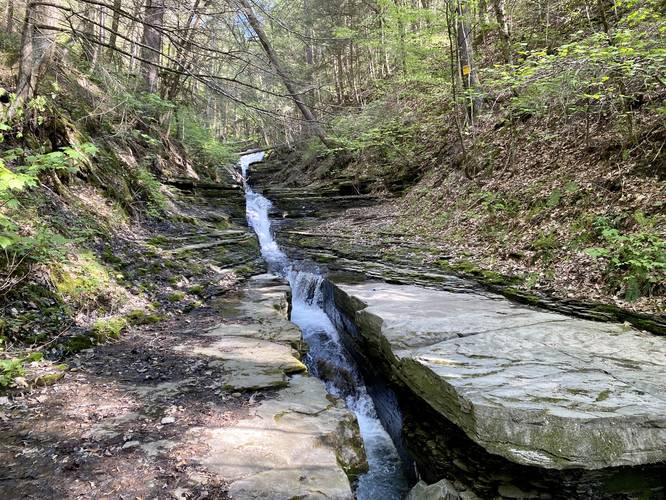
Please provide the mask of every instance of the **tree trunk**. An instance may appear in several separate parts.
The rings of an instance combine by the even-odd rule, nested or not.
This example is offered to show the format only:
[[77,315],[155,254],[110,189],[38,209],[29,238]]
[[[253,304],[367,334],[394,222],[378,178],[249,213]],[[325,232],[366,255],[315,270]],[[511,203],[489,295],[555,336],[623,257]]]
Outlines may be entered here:
[[144,90],[151,93],[157,92],[158,88],[158,77],[159,75],[157,66],[160,60],[162,45],[162,31],[165,9],[164,0],[147,0],[145,9],[144,26],[142,40],[141,57],[143,60],[141,64],[141,72],[143,79]]
[[503,0],[493,0],[493,6],[499,28],[499,32],[502,42],[502,46],[505,62],[509,64],[513,64],[511,45],[511,40],[510,29],[506,18],[505,1]]
[[478,0],[478,16],[479,36],[477,37],[477,41],[480,40],[480,43],[485,43],[486,30],[488,22],[487,11],[487,0]]
[[611,39],[612,41],[611,30],[606,13],[606,6],[604,0],[597,0],[597,6],[600,18],[601,18],[602,24],[604,31],[610,41]]
[[406,38],[406,31],[405,24],[403,18],[403,10],[401,2],[394,2],[396,9],[398,32],[399,54],[399,58],[400,66],[403,77],[407,77],[407,68],[406,45],[405,36]]
[[117,34],[119,29],[120,19],[120,13],[122,6],[122,0],[114,0],[113,7],[113,14],[112,18],[110,35],[109,40],[109,58],[113,59],[116,55],[115,51],[117,39]]
[[314,31],[312,28],[312,19],[310,15],[310,11],[308,3],[308,0],[303,0],[303,16],[306,27],[305,29],[307,38],[305,40],[305,64],[310,67],[314,64],[314,54],[313,45]]
[[165,97],[169,100],[174,100],[177,96],[181,86],[181,73],[185,73],[191,69],[194,63],[194,56],[189,54],[194,38],[195,33],[201,23],[202,19],[200,8],[205,9],[212,3],[211,0],[205,0],[201,7],[200,0],[196,0],[194,3],[186,24],[186,33],[184,41],[176,48],[176,54],[173,59],[178,62],[174,66],[177,72],[170,76],[169,87]]
[[22,35],[19,64],[18,82],[15,93],[16,97],[7,113],[9,118],[14,117],[23,106],[35,96],[41,79],[44,75],[52,61],[56,42],[56,29],[50,30],[46,26],[56,27],[60,12],[55,1],[52,5],[40,5],[29,2],[26,6]]
[[317,135],[324,145],[330,148],[331,144],[327,139],[324,131],[310,108],[305,102],[301,93],[297,90],[295,85],[280,61],[260,23],[256,17],[248,0],[239,0],[242,11],[248,22],[257,36],[261,45],[274,69],[283,82],[289,95],[309,125],[314,134]]
[[83,56],[89,64],[93,59],[95,47],[94,40],[95,34],[94,36],[95,27],[94,22],[95,10],[95,6],[85,3],[81,15],[82,22],[81,27],[81,42],[83,50]]
[[12,33],[14,28],[14,0],[7,0],[7,3],[5,11],[5,16],[6,22],[5,29],[7,33]]
[[95,44],[93,52],[92,67],[94,68],[97,63],[100,54],[101,48],[105,44],[106,30],[106,8],[100,5],[98,15],[97,38],[98,43]]
[[[468,94],[474,90],[478,85],[478,78],[476,69],[473,60],[473,47],[470,27],[469,26],[469,5],[468,0],[458,0],[457,7],[457,33],[458,55],[463,87]],[[480,101],[477,96],[469,95],[468,116],[472,122],[480,106]]]

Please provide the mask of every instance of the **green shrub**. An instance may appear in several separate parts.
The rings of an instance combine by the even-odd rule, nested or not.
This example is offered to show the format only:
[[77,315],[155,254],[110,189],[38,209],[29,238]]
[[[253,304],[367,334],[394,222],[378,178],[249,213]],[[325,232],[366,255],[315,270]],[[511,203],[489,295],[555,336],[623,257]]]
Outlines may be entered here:
[[[98,151],[94,145],[87,143],[60,149],[49,153],[28,155],[21,149],[17,148],[5,151],[0,161],[0,232],[0,248],[4,251],[0,259],[0,282],[5,293],[17,285],[35,263],[46,263],[64,259],[64,248],[68,241],[64,236],[56,233],[25,216],[25,211],[21,203],[21,197],[26,196],[25,192],[39,184],[39,176],[45,173],[64,171],[70,173],[75,172],[79,166],[88,161]],[[0,123],[0,132],[11,129],[6,123]]]
[[531,248],[535,251],[538,257],[546,263],[551,262],[559,245],[557,233],[554,231],[541,231],[531,244]]
[[642,296],[650,296],[666,283],[666,241],[645,223],[645,216],[636,213],[635,217],[641,230],[631,233],[625,233],[615,228],[607,218],[600,218],[593,224],[601,242],[601,246],[586,248],[585,253],[595,258],[604,258],[608,263],[606,272],[613,285],[623,289],[626,300],[635,300]]
[[142,167],[136,170],[135,175],[136,181],[139,188],[142,193],[147,205],[147,213],[152,217],[158,218],[162,216],[166,208],[166,198],[161,190],[162,185],[156,177],[149,171]]
[[108,339],[119,339],[122,332],[126,328],[128,323],[127,319],[119,317],[112,318],[100,319],[95,322],[92,329],[98,341],[102,342]]
[[181,135],[181,139],[186,149],[187,153],[193,157],[198,163],[215,168],[222,165],[236,163],[237,157],[230,148],[218,140],[210,129],[205,124],[205,122],[190,109],[184,107],[178,111],[177,115],[178,127]]
[[20,377],[25,375],[25,371],[23,365],[23,360],[20,358],[8,359],[0,360],[0,388],[8,387],[16,377]]
[[[161,98],[158,94],[145,92],[141,93],[127,92],[120,92],[116,97],[119,106],[123,111],[136,116],[141,116],[142,120],[151,121],[155,121],[157,117],[162,116],[175,109],[176,105],[172,102]],[[144,136],[149,140],[150,136]]]

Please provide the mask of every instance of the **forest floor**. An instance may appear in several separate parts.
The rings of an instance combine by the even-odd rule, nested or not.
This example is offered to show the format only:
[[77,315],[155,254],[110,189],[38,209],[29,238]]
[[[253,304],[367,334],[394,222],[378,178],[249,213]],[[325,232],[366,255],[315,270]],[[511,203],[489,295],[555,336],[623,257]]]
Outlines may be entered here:
[[202,339],[199,334],[220,319],[212,308],[203,308],[156,325],[135,328],[118,342],[84,350],[68,360],[71,369],[58,384],[29,391],[21,397],[1,397],[0,430],[3,437],[0,453],[1,468],[0,495],[4,498],[89,498],[93,497],[140,498],[172,496],[176,498],[224,498],[225,486],[195,464],[194,457],[202,453],[202,447],[184,439],[190,427],[223,427],[246,415],[250,397],[247,393],[222,396],[210,382],[217,373],[202,359],[187,359],[174,355],[173,347],[175,343],[193,349]]
[[[0,399],[0,498],[80,498],[103,497],[126,498],[168,497],[183,498],[224,498],[225,485],[193,462],[205,447],[187,429],[224,427],[247,415],[249,405],[260,402],[264,395],[223,391],[213,382],[223,369],[191,351],[211,341],[204,336],[208,329],[223,322],[219,304],[243,287],[244,277],[263,270],[255,239],[247,227],[231,225],[224,211],[225,198],[215,208],[205,203],[180,203],[181,216],[186,213],[189,223],[165,220],[151,228],[139,227],[111,238],[104,253],[124,275],[123,288],[152,299],[149,311],[134,315],[115,341],[112,337],[99,346],[88,337],[68,332],[50,344],[54,350],[44,349],[45,357],[25,366],[26,375],[16,380]],[[64,371],[45,384],[43,373],[52,371],[57,362]],[[17,317],[24,313],[25,301],[12,301]],[[219,230],[219,221],[210,214],[226,217],[228,229]],[[227,239],[234,251],[224,249]]]
[[[100,340],[81,335],[56,338],[58,345],[25,367],[25,377],[16,377],[0,398],[0,498],[169,498],[184,499],[265,497],[276,491],[304,498],[321,490],[334,499],[351,497],[349,477],[366,467],[357,422],[341,401],[328,395],[322,382],[306,375],[307,369],[300,360],[305,351],[300,329],[288,320],[290,289],[283,279],[265,272],[255,235],[234,216],[242,205],[242,190],[212,186],[217,196],[210,196],[210,183],[203,191],[177,199],[181,217],[186,214],[188,222],[168,220],[151,229],[152,252],[116,237],[110,242],[115,263],[128,276],[122,283],[129,291],[139,289],[153,304],[114,336]],[[44,377],[57,366],[57,376]],[[62,345],[78,348],[63,353]],[[280,485],[270,478],[279,475]],[[81,342],[82,337],[95,341]]]

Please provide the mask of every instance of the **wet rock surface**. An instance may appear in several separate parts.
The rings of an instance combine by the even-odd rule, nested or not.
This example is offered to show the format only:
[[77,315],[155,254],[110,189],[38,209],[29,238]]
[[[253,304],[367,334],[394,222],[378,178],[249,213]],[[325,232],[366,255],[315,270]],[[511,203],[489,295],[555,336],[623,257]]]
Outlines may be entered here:
[[353,321],[364,340],[378,349],[402,382],[486,450],[517,463],[557,469],[577,468],[596,469],[607,467],[661,462],[666,459],[666,340],[622,325],[585,321],[515,305],[497,296],[473,294],[458,294],[412,286],[367,283],[332,287],[334,301]]

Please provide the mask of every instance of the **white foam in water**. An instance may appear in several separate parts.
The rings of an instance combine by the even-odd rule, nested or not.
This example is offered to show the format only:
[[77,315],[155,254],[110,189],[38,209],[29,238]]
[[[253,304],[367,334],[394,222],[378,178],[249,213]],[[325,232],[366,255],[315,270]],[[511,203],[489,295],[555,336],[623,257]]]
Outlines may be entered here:
[[[247,182],[245,184],[246,206],[246,211],[248,223],[256,233],[259,240],[262,255],[269,264],[275,264],[286,263],[286,256],[279,248],[271,233],[271,223],[268,214],[273,204],[266,198],[260,194],[253,191]],[[249,165],[262,160],[264,156],[264,152],[259,152],[241,157],[240,164],[243,177],[246,178]]]
[[[310,345],[307,363],[311,372],[316,375],[326,366],[332,367],[338,376],[322,376],[329,392],[345,399],[347,407],[356,413],[369,464],[369,472],[360,477],[356,494],[359,500],[400,500],[406,495],[408,484],[403,474],[399,455],[390,437],[379,421],[374,404],[355,365],[346,354],[341,344],[339,333],[321,306],[321,276],[308,272],[296,270],[293,265],[279,247],[272,234],[269,213],[272,203],[260,194],[253,191],[247,182],[245,187],[248,222],[256,233],[260,243],[262,255],[269,265],[288,279],[292,289],[293,300],[291,320],[302,329],[304,340]],[[240,161],[242,175],[246,178],[249,165],[262,160],[265,153],[260,152],[243,156]]]

